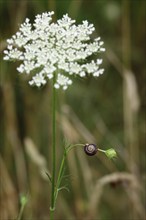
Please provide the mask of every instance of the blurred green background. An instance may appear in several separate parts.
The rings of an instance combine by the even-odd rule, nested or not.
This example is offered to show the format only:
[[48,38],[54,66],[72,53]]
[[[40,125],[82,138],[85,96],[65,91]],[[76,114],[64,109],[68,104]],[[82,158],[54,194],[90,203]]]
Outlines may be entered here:
[[102,55],[105,72],[100,78],[76,79],[66,92],[59,91],[57,99],[57,167],[59,167],[64,143],[95,143],[103,149],[114,147],[118,154],[118,158],[113,161],[108,160],[105,156],[99,153],[94,157],[88,157],[80,148],[72,151],[68,156],[64,184],[69,187],[70,192],[62,191],[59,196],[56,209],[55,219],[78,220],[141,220],[145,218],[146,197],[145,188],[146,177],[145,172],[145,148],[146,144],[145,103],[146,91],[145,77],[146,65],[145,61],[146,53],[146,2],[141,0],[44,0],[0,0],[0,39],[1,43],[0,78],[0,201],[0,220],[11,220],[17,217],[20,207],[20,194],[28,194],[28,201],[23,214],[23,220],[44,220],[49,219],[50,185],[46,178],[45,171],[51,169],[51,89],[49,84],[41,89],[30,88],[25,78],[17,73],[16,68],[19,64],[3,61],[3,51],[6,47],[6,39],[11,37],[17,30],[27,16],[32,22],[36,14],[48,11],[55,11],[55,19],[60,18],[66,13],[79,24],[83,20],[87,20],[95,25],[96,31],[93,37],[100,36],[105,43],[106,52]]

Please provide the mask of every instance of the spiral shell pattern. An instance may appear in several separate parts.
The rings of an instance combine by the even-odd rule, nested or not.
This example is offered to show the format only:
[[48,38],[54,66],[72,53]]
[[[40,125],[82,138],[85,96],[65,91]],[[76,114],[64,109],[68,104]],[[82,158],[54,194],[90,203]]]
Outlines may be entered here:
[[84,150],[85,152],[88,156],[92,156],[96,154],[97,152],[97,148],[95,144],[87,144],[84,146]]

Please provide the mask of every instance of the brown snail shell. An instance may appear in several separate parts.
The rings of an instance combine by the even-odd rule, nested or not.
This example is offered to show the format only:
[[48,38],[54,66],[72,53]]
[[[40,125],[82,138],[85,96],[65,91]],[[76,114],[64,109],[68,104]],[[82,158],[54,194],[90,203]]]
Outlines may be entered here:
[[94,144],[85,144],[84,149],[85,153],[89,156],[92,156],[96,154],[97,152],[97,146]]

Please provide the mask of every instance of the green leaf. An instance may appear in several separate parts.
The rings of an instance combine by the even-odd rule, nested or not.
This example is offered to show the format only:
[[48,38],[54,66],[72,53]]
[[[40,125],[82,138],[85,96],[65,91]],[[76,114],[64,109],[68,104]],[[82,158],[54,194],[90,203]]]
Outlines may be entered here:
[[70,192],[68,188],[69,187],[64,186],[62,187],[61,187],[57,189],[58,191],[65,190],[69,192]]
[[48,177],[48,178],[50,181],[51,183],[52,181],[52,179],[49,173],[47,172],[45,172]]

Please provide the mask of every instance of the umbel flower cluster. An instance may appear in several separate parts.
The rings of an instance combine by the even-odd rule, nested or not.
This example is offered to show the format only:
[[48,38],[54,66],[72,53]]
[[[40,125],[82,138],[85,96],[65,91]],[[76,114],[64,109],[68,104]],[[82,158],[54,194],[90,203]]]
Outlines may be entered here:
[[72,84],[72,80],[74,76],[84,77],[87,75],[92,75],[96,77],[103,73],[104,69],[100,68],[100,64],[102,63],[102,59],[92,59],[92,55],[96,53],[104,52],[103,41],[101,41],[99,37],[91,41],[91,35],[95,29],[93,25],[88,23],[88,21],[83,21],[82,24],[76,25],[74,20],[71,19],[67,14],[62,17],[64,18],[57,20],[57,23],[52,22],[52,16],[55,12],[46,12],[36,16],[33,25],[27,17],[24,23],[20,25],[19,31],[9,39],[7,41],[8,45],[6,50],[4,50],[4,60],[17,60],[22,61],[20,65],[17,69],[19,73],[24,73],[29,74],[31,78],[29,82],[30,85],[35,85],[39,87],[47,83],[48,80],[54,77],[55,81],[54,86],[57,89],[61,87],[65,90],[68,86]]

